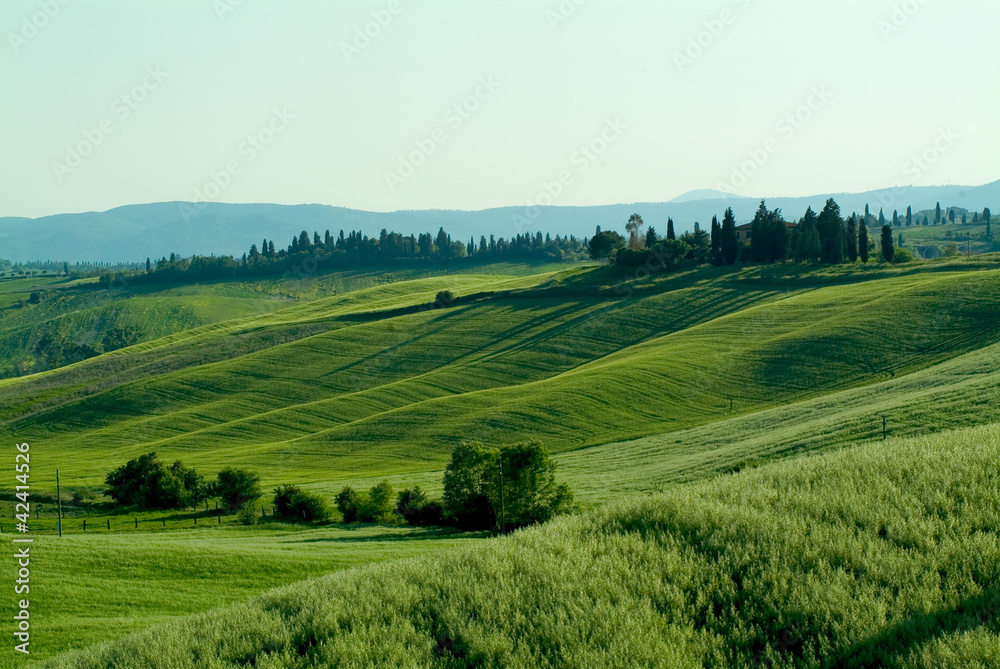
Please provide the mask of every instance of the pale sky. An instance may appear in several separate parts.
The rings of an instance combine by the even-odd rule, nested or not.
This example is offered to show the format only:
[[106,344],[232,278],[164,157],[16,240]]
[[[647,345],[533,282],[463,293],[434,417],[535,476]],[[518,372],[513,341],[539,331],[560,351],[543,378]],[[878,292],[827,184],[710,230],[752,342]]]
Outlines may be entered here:
[[742,195],[775,197],[861,191],[893,185],[983,184],[999,179],[1000,3],[995,0],[721,0],[710,2],[603,0],[471,1],[385,0],[2,0],[0,60],[1,216],[38,216],[201,197],[220,202],[320,203],[374,211],[409,209],[474,209],[525,204],[549,190],[553,205],[588,205],[669,200],[690,190],[725,186]]

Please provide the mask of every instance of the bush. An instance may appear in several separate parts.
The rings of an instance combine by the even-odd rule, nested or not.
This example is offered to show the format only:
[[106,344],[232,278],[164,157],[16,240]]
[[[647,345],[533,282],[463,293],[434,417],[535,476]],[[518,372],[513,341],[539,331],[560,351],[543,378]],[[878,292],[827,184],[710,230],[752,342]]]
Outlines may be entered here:
[[309,520],[327,520],[331,512],[325,500],[318,496],[304,491],[297,486],[287,485],[275,487],[274,505],[278,514],[287,518]]
[[437,293],[435,301],[435,308],[442,308],[450,306],[456,301],[456,297],[450,290],[445,290]]
[[412,526],[422,526],[441,525],[443,521],[443,508],[441,502],[428,500],[425,494],[418,485],[411,489],[403,491],[399,493],[396,511],[402,519]]
[[390,524],[396,520],[395,511],[395,502],[396,496],[392,486],[388,481],[384,481],[372,487],[368,493],[361,501],[359,505],[358,519],[362,522]]
[[168,468],[158,460],[156,454],[152,452],[132,460],[107,475],[105,482],[109,489],[104,494],[111,497],[119,504],[139,505],[145,508],[158,509],[173,509],[190,507],[206,499],[207,491],[202,477],[193,469],[187,467],[179,460]]
[[219,497],[229,511],[236,511],[249,502],[257,500],[261,495],[261,489],[259,483],[259,478],[256,474],[242,470],[228,468],[219,472],[216,480],[210,487],[211,496]]
[[445,472],[443,510],[445,519],[459,527],[467,529],[514,529],[549,520],[556,515],[573,509],[573,495],[566,485],[556,484],[554,474],[555,466],[546,450],[535,441],[509,446],[505,446],[498,450],[485,449],[481,444],[465,444],[455,449],[452,459]]
[[915,259],[913,255],[907,248],[896,248],[893,255],[892,264],[903,264],[911,262]]
[[349,486],[345,486],[336,498],[336,503],[338,510],[342,513],[344,523],[351,523],[356,522],[358,518],[359,502],[358,494]]
[[255,526],[258,522],[258,517],[254,503],[246,503],[239,510],[238,519],[241,524],[245,526]]

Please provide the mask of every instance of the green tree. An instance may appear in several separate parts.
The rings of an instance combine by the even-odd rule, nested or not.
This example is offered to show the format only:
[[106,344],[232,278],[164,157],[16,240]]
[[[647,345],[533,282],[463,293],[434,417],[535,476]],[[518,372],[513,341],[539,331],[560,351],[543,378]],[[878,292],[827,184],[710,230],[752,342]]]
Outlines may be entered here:
[[396,500],[396,493],[388,480],[384,480],[371,488],[368,493],[366,503],[361,505],[358,518],[364,522],[387,523],[392,522]]
[[320,496],[304,491],[297,486],[290,485],[275,487],[273,503],[278,514],[284,517],[297,520],[315,521],[328,519],[330,515],[330,509],[325,500]]
[[913,218],[912,213],[912,207],[908,205],[906,213],[906,226],[909,227],[912,225]]
[[800,260],[807,261],[814,261],[819,260],[821,253],[821,243],[817,227],[818,219],[814,211],[809,206],[803,217],[800,221],[798,227],[801,237],[799,254]]
[[736,230],[736,226],[734,214],[731,208],[727,208],[724,215],[721,232],[721,249],[724,262],[728,265],[734,265],[738,257],[739,250]]
[[259,499],[262,494],[258,475],[244,470],[232,468],[226,468],[219,472],[216,479],[210,486],[210,496],[219,498],[230,512],[238,510],[245,504]]
[[442,500],[445,519],[459,527],[467,529],[487,529],[492,527],[494,520],[488,494],[488,478],[492,473],[496,453],[488,450],[481,444],[474,442],[460,445],[453,450],[452,459],[446,469],[444,476],[444,491]]
[[883,258],[888,262],[892,263],[895,251],[893,243],[893,235],[890,227],[886,225],[882,227],[881,238],[881,249]]
[[105,479],[106,490],[103,495],[111,497],[118,504],[137,505],[143,502],[143,487],[154,474],[163,467],[157,458],[155,452],[151,452],[129,461],[124,465],[108,473]]
[[956,220],[956,214],[955,210],[950,208],[947,215],[948,219],[951,224],[954,224]]
[[653,248],[657,241],[657,235],[655,230],[652,226],[647,229],[645,243],[646,248]]
[[626,225],[626,230],[629,235],[629,248],[632,250],[638,250],[640,247],[640,232],[644,224],[642,217],[638,213],[634,213],[629,219]]
[[591,239],[589,243],[589,252],[592,259],[597,260],[607,260],[612,259],[617,251],[625,247],[625,239],[619,234],[612,231],[606,231],[595,234]]
[[667,229],[667,237],[666,235],[667,240],[675,240],[676,238],[674,227],[674,223],[672,218],[668,218]]
[[821,243],[821,250],[820,257],[823,262],[829,264],[838,264],[843,263],[845,242],[844,223],[840,212],[840,208],[833,198],[829,198],[817,220],[817,229]]
[[898,210],[894,210],[893,214],[892,223],[893,227],[900,227],[901,224],[898,212]]
[[359,508],[359,498],[357,493],[349,486],[345,486],[335,499],[336,506],[342,514],[344,523],[352,523],[357,521]]
[[857,225],[856,222],[857,218],[856,214],[853,214],[847,221],[846,235],[847,253],[847,257],[852,264],[857,261],[858,255]]
[[750,249],[750,256],[754,263],[764,263],[768,262],[769,250],[771,241],[768,234],[768,220],[769,212],[764,201],[762,200],[751,224]]
[[862,263],[867,264],[869,257],[869,237],[867,224],[861,220],[858,237],[858,250]]
[[719,266],[723,264],[721,229],[717,216],[713,216],[711,226],[710,238],[711,240],[711,247],[710,260],[713,265]]
[[492,474],[489,489],[490,502],[494,509],[500,513],[500,530],[506,531],[546,521],[556,515],[571,510],[573,502],[572,493],[565,484],[557,484],[555,480],[555,465],[544,447],[532,441],[526,443],[502,447],[497,455],[498,463]]
[[983,214],[983,219],[986,224],[986,231],[985,233],[987,238],[992,238],[991,225],[991,212],[989,208],[985,208]]
[[938,202],[935,208],[935,224],[940,224],[942,219],[942,209],[940,203]]

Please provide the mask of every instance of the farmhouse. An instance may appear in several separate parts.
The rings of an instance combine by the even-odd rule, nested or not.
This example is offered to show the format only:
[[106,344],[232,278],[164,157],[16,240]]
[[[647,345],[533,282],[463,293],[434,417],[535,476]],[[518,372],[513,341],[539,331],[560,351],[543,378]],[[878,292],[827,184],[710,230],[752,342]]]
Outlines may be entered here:
[[[735,228],[737,237],[737,242],[740,244],[747,244],[750,242],[752,231],[752,223],[748,223]],[[789,231],[790,232],[797,227],[797,223],[786,222],[786,226]]]

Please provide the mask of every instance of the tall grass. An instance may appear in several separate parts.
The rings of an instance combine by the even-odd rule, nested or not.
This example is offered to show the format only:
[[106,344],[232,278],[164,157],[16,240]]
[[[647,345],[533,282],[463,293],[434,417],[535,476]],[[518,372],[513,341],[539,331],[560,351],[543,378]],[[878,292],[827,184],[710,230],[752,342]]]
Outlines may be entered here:
[[626,503],[439,556],[364,568],[273,591],[244,604],[200,615],[45,663],[49,668],[126,667],[595,667],[947,667],[994,666],[1000,640],[1000,426],[990,425],[958,432],[866,445],[829,455],[774,465]]

